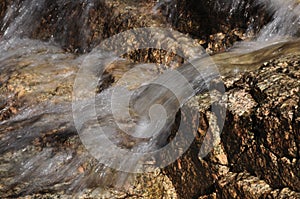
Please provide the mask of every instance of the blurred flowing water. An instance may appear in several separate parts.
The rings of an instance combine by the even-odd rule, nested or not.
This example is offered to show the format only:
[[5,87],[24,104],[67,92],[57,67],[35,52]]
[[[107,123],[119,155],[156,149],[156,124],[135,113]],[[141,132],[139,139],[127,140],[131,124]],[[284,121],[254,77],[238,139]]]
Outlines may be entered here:
[[[116,172],[98,163],[89,156],[85,148],[80,144],[74,124],[72,113],[72,91],[74,80],[79,69],[84,60],[87,64],[90,58],[100,60],[104,57],[95,50],[89,53],[81,55],[69,53],[62,49],[60,41],[51,38],[46,41],[35,40],[30,38],[40,19],[51,5],[51,1],[37,0],[24,0],[15,2],[8,7],[1,23],[0,50],[0,177],[0,194],[17,196],[48,191],[52,192],[66,190],[74,192],[86,187],[97,186],[104,184],[113,185],[117,182],[121,184],[126,180],[127,176],[122,174],[112,177]],[[107,131],[105,135],[121,147],[130,148],[135,151],[142,152],[153,151],[167,143],[168,131],[174,122],[176,113],[181,106],[194,95],[205,91],[209,86],[209,82],[220,75],[213,71],[209,71],[209,64],[214,64],[206,58],[193,60],[194,65],[209,63],[204,77],[192,71],[196,70],[189,64],[185,64],[177,70],[186,77],[187,81],[192,85],[194,92],[180,92],[180,100],[163,88],[151,87],[136,91],[134,97],[134,106],[137,123],[136,129],[129,128],[123,120],[124,127],[134,135],[142,136],[143,132],[150,134],[150,138],[136,140],[117,132],[119,127],[113,120],[111,108],[107,107],[110,103],[113,85],[96,94],[96,101],[101,100],[97,105],[98,121],[87,121],[83,118],[82,126],[87,129],[93,128],[94,122],[101,122]],[[257,0],[255,3],[265,7],[272,16],[271,20],[251,41],[239,42],[229,51],[212,57],[222,75],[234,74],[239,71],[256,70],[262,63],[275,57],[289,53],[300,53],[300,3],[292,0]],[[130,89],[161,78],[161,72],[149,65],[141,65],[129,73],[118,84],[124,84]],[[98,1],[92,0],[80,0],[86,5],[81,13],[79,22],[82,26],[78,32],[83,36],[82,45],[86,42],[88,14]],[[217,0],[215,4],[216,9],[230,10],[229,14],[239,11],[240,6],[244,4],[244,0]],[[153,127],[148,122],[165,113],[167,119],[162,132],[155,133],[148,129]],[[165,107],[166,112],[148,117],[148,112],[151,106],[157,103]],[[60,14],[57,20],[62,26],[65,39],[70,21],[63,21],[69,13]],[[119,61],[126,72],[133,65],[118,57],[111,57],[111,60]],[[156,11],[163,5],[168,6],[176,1],[160,1],[152,10]],[[188,85],[175,85],[183,91],[188,89]],[[165,76],[175,82],[179,82],[176,76]],[[57,5],[66,6],[66,1],[58,0]],[[134,161],[129,163],[123,162],[129,167],[134,167]],[[125,119],[119,111],[120,120]],[[106,66],[99,64],[103,71]],[[84,102],[88,106],[93,105],[88,102]]]

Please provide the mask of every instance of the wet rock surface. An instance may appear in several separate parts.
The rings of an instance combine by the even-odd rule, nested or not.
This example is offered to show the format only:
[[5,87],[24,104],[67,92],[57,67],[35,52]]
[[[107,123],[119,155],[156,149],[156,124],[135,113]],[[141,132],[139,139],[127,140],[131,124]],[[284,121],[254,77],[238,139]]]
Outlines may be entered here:
[[[4,34],[4,30],[14,23],[19,26],[7,31],[8,37],[21,33],[21,34],[34,39],[38,39],[46,41],[53,41],[57,43],[69,52],[82,53],[89,51],[94,47],[98,45],[102,40],[121,32],[134,28],[153,26],[166,26],[165,18],[158,14],[153,14],[152,9],[155,5],[155,1],[145,1],[141,2],[137,1],[68,1],[61,0],[53,1],[35,1],[34,3],[25,0],[17,1],[7,1],[3,0],[1,5],[3,9],[0,16],[2,20],[0,22],[2,29],[0,34]],[[26,12],[22,12],[30,6],[31,9]],[[31,17],[30,21],[26,21],[26,17]],[[23,28],[25,24],[31,28]],[[4,14],[10,8],[6,15]],[[32,19],[31,15],[35,16]]]
[[267,14],[264,7],[254,0],[244,1],[218,1],[194,0],[190,1],[182,0],[171,1],[166,14],[173,27],[182,32],[190,34],[193,37],[201,39],[201,43],[205,49],[206,48],[209,53],[224,51],[234,43],[234,42],[244,40],[255,35],[261,28],[265,24],[269,21],[271,16]]
[[[191,158],[197,156],[199,149],[194,148],[184,157],[179,160],[183,165],[183,162],[190,166],[198,163],[196,171],[189,169],[179,167],[177,163],[165,170],[170,177],[175,187],[179,190],[178,195],[184,198],[198,197],[205,198],[299,198],[299,124],[299,83],[298,79],[299,71],[299,54],[295,55],[287,55],[267,62],[263,65],[257,71],[248,73],[235,77],[233,81],[229,78],[224,79],[227,87],[228,105],[225,124],[221,137],[221,143],[206,157],[200,160]],[[191,194],[191,188],[183,186],[188,181],[192,182],[190,186],[194,186],[195,178],[200,179],[204,176],[208,176],[209,180],[203,179],[199,183],[198,187],[207,187],[203,190],[199,189]],[[209,116],[208,108],[206,108],[203,114]],[[202,174],[198,177],[193,176],[198,172]],[[206,125],[200,125],[200,129],[206,128]],[[184,172],[185,178],[181,178],[182,174],[177,173]],[[203,105],[203,99],[198,101]],[[191,165],[186,162],[193,162]]]
[[[209,127],[213,129],[208,135],[214,137],[213,131],[219,132],[218,119],[211,111],[211,102],[208,94],[204,93],[192,99],[189,105],[197,108],[201,116],[196,138],[187,152],[180,159],[161,171],[136,176],[121,188],[114,188],[115,185],[131,177],[107,168],[91,157],[82,144],[74,126],[71,101],[74,78],[83,59],[72,53],[89,51],[103,39],[132,27],[159,26],[165,27],[168,19],[162,17],[163,13],[168,15],[167,7],[163,7],[162,11],[155,14],[152,9],[156,5],[154,1],[141,2],[137,1],[108,1],[88,6],[85,2],[56,1],[47,7],[43,16],[37,18],[36,28],[29,34],[31,38],[46,40],[52,39],[61,45],[63,49],[28,40],[17,41],[18,45],[7,54],[1,50],[0,87],[0,194],[1,198],[68,198],[72,197],[87,198],[300,198],[300,164],[299,160],[300,152],[300,98],[299,83],[300,57],[299,52],[290,52],[274,59],[268,60],[257,70],[224,78],[227,98],[222,105],[227,107],[226,118],[225,125],[222,131],[220,143],[204,158],[198,158],[204,135]],[[197,37],[197,43],[205,42],[206,47],[212,51],[222,51],[236,40],[244,39],[240,32],[244,33],[248,22],[253,19],[247,18],[231,26],[211,27],[204,33],[198,33],[202,26],[209,26],[209,21],[195,21],[192,16],[200,7],[188,10],[195,2],[179,1],[178,5],[183,4],[177,14],[186,13],[172,26]],[[135,61],[148,61],[169,64],[165,59],[175,56],[158,50],[150,50],[143,52],[136,52],[126,57]],[[122,73],[126,72],[132,63],[124,65],[125,69],[115,73],[108,70],[116,80]],[[1,1],[1,20],[5,14],[4,10],[11,2]],[[86,18],[79,17],[84,11],[89,11]],[[82,23],[87,24],[87,30],[80,29]],[[256,26],[261,26],[263,17],[257,22]],[[211,0],[207,2],[204,6],[212,6]],[[194,117],[186,116],[186,120],[192,121]],[[207,124],[211,117],[214,125]],[[24,47],[29,51],[17,51]],[[65,23],[65,21],[76,21],[76,23]],[[242,31],[234,32],[241,27]],[[229,43],[220,46],[225,41]],[[121,175],[121,180],[116,177]]]

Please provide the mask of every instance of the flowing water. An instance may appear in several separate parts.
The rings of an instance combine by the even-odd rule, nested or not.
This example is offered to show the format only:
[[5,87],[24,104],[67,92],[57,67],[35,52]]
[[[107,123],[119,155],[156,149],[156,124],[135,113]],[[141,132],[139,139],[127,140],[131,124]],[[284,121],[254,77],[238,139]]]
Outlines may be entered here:
[[[89,117],[75,117],[78,127],[90,142],[97,140],[96,145],[91,144],[90,148],[95,150],[96,156],[109,166],[113,165],[111,156],[118,153],[111,148],[99,147],[99,143],[108,146],[102,140],[106,137],[119,147],[127,148],[136,153],[146,153],[154,151],[167,144],[168,132],[174,122],[177,111],[194,95],[208,90],[211,80],[221,76],[232,75],[238,72],[255,70],[264,62],[281,55],[300,52],[300,3],[293,0],[284,1],[280,0],[256,1],[256,5],[264,6],[272,16],[271,21],[250,41],[237,43],[227,52],[208,57],[203,55],[204,51],[198,52],[197,59],[189,60],[193,65],[187,63],[172,72],[168,71],[163,73],[160,69],[150,64],[135,65],[134,69],[121,78],[117,85],[124,85],[129,89],[117,102],[128,100],[133,103],[131,113],[118,107],[114,109],[110,106],[114,92],[115,84],[99,92],[94,92],[94,100],[75,95],[77,104],[72,108],[72,100],[73,84],[80,67],[90,64],[94,64],[98,66],[97,72],[104,72],[107,60],[116,62],[121,74],[133,67],[132,64],[119,57],[108,54],[103,54],[96,48],[89,53],[81,55],[69,53],[62,49],[63,41],[51,38],[47,41],[29,39],[37,26],[37,22],[46,12],[50,4],[46,1],[34,0],[35,1],[23,0],[9,6],[1,23],[0,52],[0,122],[0,179],[0,192],[4,192],[12,188],[17,195],[59,190],[67,190],[72,191],[93,185],[101,186],[105,180],[113,184],[118,181],[122,184],[127,176],[121,174],[117,176],[118,180],[111,178],[113,171],[89,158],[85,149],[78,140],[73,118],[73,112],[89,116],[91,107],[96,102],[97,119],[91,121]],[[90,0],[82,1],[85,6],[79,18],[82,26],[78,32],[84,37],[81,45],[85,45],[87,32],[85,28],[89,13],[97,2]],[[230,10],[229,14],[237,12],[244,1],[240,0],[223,1],[219,0],[216,4],[216,9],[223,9]],[[142,168],[135,168],[142,157],[138,155],[118,163],[121,170],[134,171]],[[99,135],[87,133],[96,130],[95,123],[99,123],[104,130],[104,134]],[[152,11],[156,13],[160,6],[173,4],[174,1],[159,1]],[[80,80],[90,82],[96,77],[92,74]],[[157,86],[157,84],[169,84],[173,86],[168,89]],[[62,21],[69,13],[58,16],[58,21]],[[183,74],[187,81],[181,81],[178,73]],[[57,1],[58,5],[67,5],[65,1]],[[62,26],[66,30],[70,21]],[[216,63],[219,72],[212,68]],[[102,81],[103,76],[99,76],[98,83]],[[201,71],[201,76],[194,68]],[[156,87],[150,82],[157,82]],[[176,95],[169,91],[176,90]],[[54,143],[50,140],[59,140]]]

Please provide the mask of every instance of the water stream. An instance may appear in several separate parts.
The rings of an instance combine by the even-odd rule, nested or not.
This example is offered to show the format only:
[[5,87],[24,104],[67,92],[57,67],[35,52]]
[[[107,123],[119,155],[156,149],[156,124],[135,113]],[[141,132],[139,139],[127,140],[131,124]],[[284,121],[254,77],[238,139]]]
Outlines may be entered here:
[[[119,70],[122,74],[122,66],[126,72],[132,68],[132,63],[113,55],[102,54],[97,48],[88,53],[80,55],[66,52],[62,47],[60,40],[51,38],[46,41],[35,40],[30,38],[38,24],[37,21],[46,13],[50,2],[38,0],[17,1],[9,6],[1,23],[0,50],[0,173],[1,182],[0,193],[12,189],[19,195],[51,190],[77,190],[93,184],[101,185],[103,181],[108,181],[112,184],[117,182],[110,175],[113,171],[101,164],[95,163],[87,156],[86,149],[79,143],[73,119],[73,111],[89,114],[89,108],[96,100],[97,121],[77,117],[83,134],[96,128],[95,123],[100,123],[105,130],[104,134],[97,137],[88,137],[89,140],[101,140],[103,135],[110,138],[119,147],[129,148],[135,152],[151,152],[167,144],[169,135],[168,131],[173,125],[177,111],[192,97],[196,94],[207,91],[211,80],[240,72],[255,70],[264,62],[281,55],[300,52],[300,2],[293,0],[257,0],[256,4],[264,6],[272,15],[272,19],[252,40],[237,43],[227,52],[215,55],[211,57],[201,55],[175,70],[184,76],[187,81],[182,83],[176,73],[168,72],[163,73],[156,67],[150,64],[135,65],[135,69],[125,75],[117,84],[126,85],[129,90],[123,94],[124,99],[131,97],[132,109],[131,115],[122,109],[110,107],[115,85],[109,87],[95,95],[94,102],[87,98],[72,110],[72,100],[73,84],[80,67],[85,64],[98,64],[100,71],[104,72],[107,59],[120,64]],[[82,26],[78,32],[84,37],[81,45],[87,45],[85,36],[89,34],[86,28],[88,14],[98,2],[91,0],[82,0],[85,6],[79,18]],[[243,0],[220,1],[216,1],[216,9],[229,9],[230,13],[238,11]],[[100,155],[96,158],[108,158],[101,163],[111,164],[111,154],[115,153],[111,148],[100,148],[95,151]],[[133,168],[126,171],[136,171],[136,164],[142,157],[137,155],[133,159],[119,163],[121,168]],[[170,79],[174,83],[172,89],[179,88],[176,95],[165,88],[154,86],[151,82],[165,82]],[[160,1],[153,9],[154,13],[163,5],[173,3],[169,1]],[[80,169],[87,161],[90,167],[84,175]],[[118,181],[122,184],[126,179],[126,175],[120,175]],[[89,82],[95,77],[91,76],[81,80]],[[67,14],[60,14],[58,21],[62,21]],[[165,111],[161,112],[162,108],[152,105],[159,104],[164,107]],[[57,1],[56,4],[66,5],[65,1]],[[209,68],[214,65],[218,66],[218,71]],[[201,75],[195,72],[195,67],[202,71]],[[40,145],[47,142],[47,138],[50,142],[46,147]],[[100,147],[98,142],[90,148]],[[51,143],[51,140],[59,139],[57,143]],[[63,25],[66,32],[68,25]],[[166,119],[163,123],[159,122]],[[142,85],[140,89],[136,88]]]

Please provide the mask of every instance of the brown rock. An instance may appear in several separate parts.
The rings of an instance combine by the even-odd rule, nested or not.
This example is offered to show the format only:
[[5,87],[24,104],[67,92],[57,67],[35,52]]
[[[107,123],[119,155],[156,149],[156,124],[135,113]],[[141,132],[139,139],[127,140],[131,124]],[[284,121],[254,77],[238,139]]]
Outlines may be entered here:
[[[114,189],[104,190],[100,187],[116,185],[118,173],[105,167],[90,156],[81,143],[73,123],[71,102],[73,81],[78,69],[78,61],[74,55],[50,46],[43,46],[29,56],[26,53],[2,60],[0,78],[0,189],[1,197],[72,197],[75,192],[82,198],[157,198],[161,196],[174,199],[176,195],[181,198],[299,198],[300,139],[299,52],[282,53],[281,57],[271,60],[257,70],[224,79],[228,98],[227,113],[219,113],[227,116],[221,137],[221,141],[209,155],[201,159],[198,155],[204,136],[215,137],[214,132],[218,132],[218,117],[211,112],[209,96],[205,93],[195,97],[201,117],[196,138],[187,152],[180,158],[161,172],[139,176],[123,190]],[[86,4],[73,1],[55,2],[47,7],[37,21],[37,27],[30,33],[30,37],[45,40],[53,39],[70,52],[89,51],[103,39],[132,27],[155,26],[164,26],[165,19],[161,19],[149,11],[155,3],[149,0],[144,4],[134,1],[112,1],[100,2],[88,10]],[[234,28],[244,28],[250,19],[242,15],[242,22],[238,21],[231,26],[227,24],[214,27],[212,21],[216,13],[204,12],[203,16],[198,12],[203,10],[203,6],[213,6],[205,1],[176,1],[175,19],[172,23],[175,28],[199,38],[204,37],[207,44],[211,42],[207,39],[212,34],[211,41],[216,41],[218,45],[208,44],[220,51],[224,46],[219,43],[227,42],[226,38],[231,38],[230,31],[234,32],[232,44],[241,34],[235,32]],[[174,56],[162,51],[151,49],[130,54],[126,56],[135,61],[155,61],[167,64]],[[9,1],[0,1],[0,16],[2,20]],[[127,69],[114,72],[107,71],[117,79]],[[243,61],[251,63],[256,57],[252,54]],[[216,16],[217,21],[224,19],[225,11]],[[266,20],[258,20],[256,25],[260,27]],[[214,121],[212,126],[207,122],[210,117]],[[82,23],[88,26],[86,31],[81,28]],[[49,62],[49,54],[57,58]],[[86,15],[79,15],[86,10],[90,11]],[[240,16],[236,14],[232,17],[237,20]],[[30,43],[30,47],[41,43]],[[264,55],[275,53],[271,50]],[[187,120],[192,120],[191,116],[186,116]],[[250,13],[254,12],[256,8],[251,8]],[[206,133],[210,126],[213,130]],[[71,20],[75,23],[64,23]],[[178,63],[184,62],[178,58]]]

